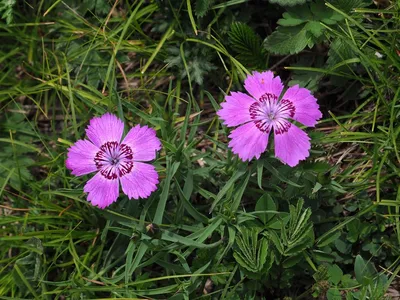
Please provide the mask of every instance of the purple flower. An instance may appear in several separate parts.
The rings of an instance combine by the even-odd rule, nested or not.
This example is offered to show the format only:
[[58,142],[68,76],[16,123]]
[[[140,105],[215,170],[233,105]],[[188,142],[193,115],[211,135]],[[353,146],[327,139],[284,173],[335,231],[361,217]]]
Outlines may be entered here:
[[270,132],[274,130],[275,156],[292,167],[309,156],[310,144],[310,139],[306,133],[290,122],[292,119],[312,128],[322,116],[316,98],[311,95],[310,91],[297,85],[287,89],[284,95],[280,98],[283,89],[283,85],[279,77],[274,77],[271,71],[261,73],[254,72],[245,79],[245,88],[251,96],[240,92],[233,92],[225,98],[226,102],[221,104],[222,108],[217,113],[227,127],[239,126],[231,132],[229,146],[243,161],[250,160],[254,157],[258,158],[267,148]]
[[97,174],[87,182],[84,188],[84,192],[88,193],[88,200],[94,205],[100,208],[104,208],[116,201],[119,195],[119,183],[121,183],[123,192],[130,198],[138,199],[141,198],[146,198],[157,188],[158,180],[158,174],[153,166],[144,162],[155,159],[156,155],[156,151],[161,149],[161,144],[154,130],[145,126],[137,125],[131,129],[121,142],[124,126],[123,122],[114,115],[106,112],[103,116],[93,118],[86,130],[87,135],[89,140],[79,140],[72,146],[68,150],[66,163],[66,167],[71,170],[73,175],[80,176],[94,172]]

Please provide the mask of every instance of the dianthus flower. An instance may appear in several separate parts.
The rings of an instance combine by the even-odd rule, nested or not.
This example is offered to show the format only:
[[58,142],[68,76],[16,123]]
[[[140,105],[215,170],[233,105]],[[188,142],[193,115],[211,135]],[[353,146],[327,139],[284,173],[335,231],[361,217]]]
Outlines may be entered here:
[[145,162],[155,159],[157,151],[161,149],[161,144],[154,130],[145,126],[137,125],[131,129],[121,142],[124,129],[124,123],[113,114],[107,113],[102,116],[93,118],[87,128],[86,133],[89,140],[79,140],[72,146],[68,150],[66,163],[66,167],[71,170],[73,175],[80,176],[94,172],[97,172],[94,177],[89,180],[84,187],[84,192],[88,193],[87,199],[94,205],[100,208],[104,208],[116,201],[119,195],[119,185],[121,182],[122,190],[129,198],[139,199],[140,198],[147,198],[157,188],[158,180],[158,175],[154,166]]
[[306,133],[290,121],[296,121],[308,127],[314,127],[322,116],[316,98],[312,96],[310,91],[297,85],[288,88],[282,97],[283,85],[279,76],[274,77],[272,71],[262,72],[254,72],[246,78],[244,87],[251,96],[240,92],[233,92],[225,98],[226,102],[222,103],[221,108],[217,113],[227,127],[239,126],[231,132],[229,146],[243,161],[250,160],[254,157],[258,159],[267,148],[270,132],[274,131],[275,156],[285,163],[292,167],[309,156],[310,144],[310,139]]

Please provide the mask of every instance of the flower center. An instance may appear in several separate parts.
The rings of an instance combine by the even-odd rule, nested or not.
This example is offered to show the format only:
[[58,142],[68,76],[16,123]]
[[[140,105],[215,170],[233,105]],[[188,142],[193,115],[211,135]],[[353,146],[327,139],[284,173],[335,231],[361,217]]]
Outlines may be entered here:
[[112,180],[124,176],[132,171],[133,165],[133,154],[131,147],[124,144],[120,144],[117,142],[113,141],[111,142],[107,142],[100,147],[100,151],[97,152],[94,159],[97,168],[103,176],[107,179]]
[[287,132],[291,125],[291,124],[288,120],[289,118],[293,118],[295,113],[295,108],[293,104],[290,100],[284,99],[278,101],[278,96],[268,93],[266,93],[260,97],[259,101],[252,104],[249,109],[250,115],[254,122],[257,128],[262,132],[269,133],[273,127],[275,134],[281,134]]

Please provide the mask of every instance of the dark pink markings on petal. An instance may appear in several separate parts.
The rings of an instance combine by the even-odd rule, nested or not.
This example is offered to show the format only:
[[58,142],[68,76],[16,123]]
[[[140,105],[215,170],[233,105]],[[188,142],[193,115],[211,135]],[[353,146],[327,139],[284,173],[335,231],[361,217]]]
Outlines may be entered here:
[[282,134],[288,132],[288,131],[292,124],[288,121],[284,119],[279,119],[281,120],[277,120],[274,124],[274,133],[277,135]]
[[278,98],[277,97],[276,95],[270,93],[266,93],[262,95],[259,99],[259,100],[261,103],[265,103],[270,102],[268,103],[275,102],[276,102]]
[[122,177],[130,173],[132,170],[134,164],[133,161],[127,161],[120,164],[118,169],[119,171],[119,177]]
[[322,114],[320,110],[318,105],[317,100],[311,93],[308,89],[300,88],[297,84],[287,89],[282,99],[287,99],[292,103],[295,108],[295,114],[291,118],[296,121],[306,126],[310,127],[314,127],[319,119],[322,118]]
[[121,144],[120,147],[120,154],[121,158],[122,156],[126,159],[133,159],[133,153],[131,147],[130,147],[125,144]]
[[221,110],[217,111],[217,115],[223,120],[223,124],[230,127],[240,125],[250,121],[251,119],[249,113],[249,107],[257,101],[253,98],[243,93],[237,92],[231,92],[231,95],[226,96],[225,99],[226,101],[221,104]]
[[253,119],[256,126],[260,131],[265,132],[269,132],[271,128],[271,122],[265,117],[266,113],[265,107],[264,107],[257,102],[256,102],[251,105],[249,110],[251,118]]
[[116,168],[113,166],[107,165],[109,166],[104,167],[100,170],[100,174],[107,179],[112,180],[117,179],[118,177],[116,172]]
[[282,99],[279,103],[279,111],[282,115],[282,116],[286,117],[286,115],[291,118],[293,118],[296,110],[295,107],[291,101],[286,99]]
[[123,139],[121,147],[121,151],[124,151],[122,144],[128,146],[135,161],[149,161],[155,159],[157,151],[161,149],[161,141],[157,138],[155,130],[146,126],[135,125],[137,126],[131,128],[125,138]]
[[260,98],[259,101],[252,104],[249,109],[249,113],[251,118],[258,129],[263,132],[269,132],[271,129],[273,127],[276,134],[281,134],[287,132],[291,125],[291,123],[287,120],[294,117],[296,109],[292,102],[286,99],[282,99],[279,103],[276,95],[268,93],[264,93]]
[[120,144],[114,141],[110,141],[112,142],[107,142],[100,147],[100,151],[97,152],[94,159],[97,168],[102,176],[107,179],[112,180],[122,177],[130,173],[134,165],[133,158],[133,153],[132,148],[125,144]]

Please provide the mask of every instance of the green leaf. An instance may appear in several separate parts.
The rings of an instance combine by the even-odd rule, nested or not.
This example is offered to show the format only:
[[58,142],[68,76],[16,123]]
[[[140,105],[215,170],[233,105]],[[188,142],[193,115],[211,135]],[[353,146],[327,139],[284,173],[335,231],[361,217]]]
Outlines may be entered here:
[[268,251],[268,241],[264,238],[259,239],[259,229],[255,228],[248,229],[244,227],[237,236],[236,241],[236,246],[234,250],[234,257],[241,267],[253,273],[257,273],[263,270],[264,265],[267,259]]
[[318,1],[316,2],[312,2],[310,6],[306,5],[289,8],[287,12],[283,14],[281,19],[276,22],[280,25],[264,42],[264,46],[267,50],[277,54],[293,54],[298,53],[308,46],[309,48],[313,47],[315,43],[319,42],[319,39],[323,34],[326,29],[320,22],[330,25],[333,25],[342,20],[343,20],[343,16],[325,5],[324,1]]
[[228,33],[229,37],[229,41],[233,49],[239,54],[237,58],[241,61],[254,66],[265,65],[265,57],[263,51],[261,38],[255,33],[251,27],[246,24],[238,22],[236,22],[231,25],[230,30]]
[[361,223],[359,219],[355,219],[346,225],[348,232],[348,233],[346,236],[346,238],[349,242],[354,243],[358,240],[360,233]]
[[85,8],[93,13],[99,14],[101,15],[105,15],[109,12],[111,8],[107,0],[84,0],[82,3],[84,8]]
[[320,248],[324,247],[328,245],[336,240],[340,237],[341,233],[340,231],[333,230],[328,233],[330,234],[325,234],[323,237],[323,239],[321,239],[317,242],[317,246]]
[[233,202],[231,205],[231,211],[236,212],[240,204],[242,197],[245,191],[250,178],[250,172],[249,172],[245,179],[241,182],[239,184],[233,196]]
[[309,32],[316,38],[320,37],[322,35],[325,28],[320,22],[316,21],[309,21],[305,26],[305,30],[307,30]]
[[315,259],[321,262],[333,262],[335,260],[335,256],[329,253],[322,251],[318,250],[314,250],[313,253]]
[[6,20],[6,23],[9,24],[13,21],[13,10],[16,3],[16,0],[4,0],[0,1],[0,13],[2,13],[1,18]]
[[303,211],[303,206],[304,202],[301,198],[295,207],[291,204],[289,208],[290,212],[289,219],[289,223],[285,226],[281,226],[282,230],[281,229],[280,243],[284,246],[281,248],[284,248],[283,255],[287,256],[291,256],[301,252],[310,247],[311,247],[314,242],[314,238],[313,225],[309,220],[311,215],[311,210],[312,209],[308,208]]
[[329,266],[328,270],[329,280],[331,282],[335,285],[338,285],[341,280],[342,276],[343,276],[343,272],[336,264],[334,265]]
[[354,8],[360,8],[365,7],[371,4],[371,1],[369,0],[333,0],[332,3],[332,5],[344,12],[347,13],[351,12]]
[[304,25],[297,25],[299,26],[285,27],[280,26],[280,27],[264,40],[264,46],[267,50],[276,54],[282,54],[280,55],[289,54],[293,54],[298,53],[304,49],[308,45],[311,40],[311,38],[306,29]]
[[196,1],[195,12],[197,17],[201,17],[200,18],[205,16],[209,10],[214,1],[215,0],[198,0]]
[[282,6],[292,6],[306,3],[308,1],[306,0],[269,0],[271,3],[278,4]]
[[294,255],[287,258],[283,261],[283,264],[282,264],[284,268],[290,268],[297,264],[298,263],[302,260],[303,256],[302,254],[297,254],[299,255]]
[[211,206],[210,210],[210,214],[212,212],[215,207],[222,199],[225,196],[229,189],[233,187],[235,182],[247,172],[247,170],[245,166],[243,165],[241,165],[234,173],[232,176],[224,186],[219,192],[215,200]]
[[351,249],[351,244],[347,243],[340,239],[336,239],[335,242],[334,242],[337,249],[338,250],[342,253],[345,254],[349,253]]
[[304,6],[297,7],[294,9],[290,9],[282,15],[283,18],[278,20],[277,24],[284,26],[294,26],[302,24],[314,19],[309,7],[304,5]]
[[342,300],[342,297],[340,291],[336,288],[331,288],[328,290],[326,295],[328,300]]
[[297,15],[292,14],[288,12],[286,12],[282,14],[283,18],[284,19],[279,19],[276,23],[282,26],[296,26],[301,24],[307,22],[307,19],[302,18]]
[[266,228],[279,230],[289,222],[290,217],[288,213],[280,213],[278,217],[273,219],[270,223],[269,221]]
[[352,49],[347,43],[346,40],[336,37],[338,38],[334,39],[330,46],[330,48],[328,52],[328,58],[326,64],[331,67],[336,65],[341,62],[356,57],[356,55]]
[[310,9],[313,15],[315,16],[314,19],[317,20],[321,21],[326,24],[331,25],[335,24],[339,21],[343,20],[344,17],[342,15],[326,6],[324,1],[315,1],[317,2],[312,2],[310,6]]
[[[22,248],[26,248],[28,254],[16,260],[13,275],[14,279],[19,286],[24,289],[28,288],[31,289],[30,286],[35,286],[34,282],[38,282],[40,279],[42,271],[42,264],[43,248],[42,241],[35,237],[31,237],[25,244]],[[31,290],[32,294],[34,292]]]
[[184,245],[194,247],[196,247],[200,249],[203,248],[212,248],[218,246],[220,243],[220,241],[217,242],[212,244],[204,244],[186,237],[182,236],[181,236],[170,231],[164,230],[163,229],[160,239],[162,240],[169,241],[174,243],[178,243]]
[[180,164],[180,162],[174,162],[171,166],[170,160],[167,159],[167,176],[163,183],[163,187],[159,202],[157,206],[157,208],[153,221],[156,224],[162,224],[163,218],[167,201],[169,194],[169,190],[173,177],[178,169]]
[[257,163],[257,181],[258,185],[261,190],[263,189],[262,184],[263,169],[264,169],[262,161],[258,160]]
[[[276,206],[274,201],[270,195],[266,193],[262,196],[259,199],[256,204],[255,210],[259,212],[264,211],[276,211]],[[273,218],[277,214],[267,213],[262,213],[264,214],[259,214],[259,217],[264,224],[265,224]]]
[[357,255],[355,260],[355,264],[354,269],[356,280],[361,284],[365,286],[370,284],[372,282],[374,275],[376,272],[374,268],[370,262],[366,262],[360,255]]

